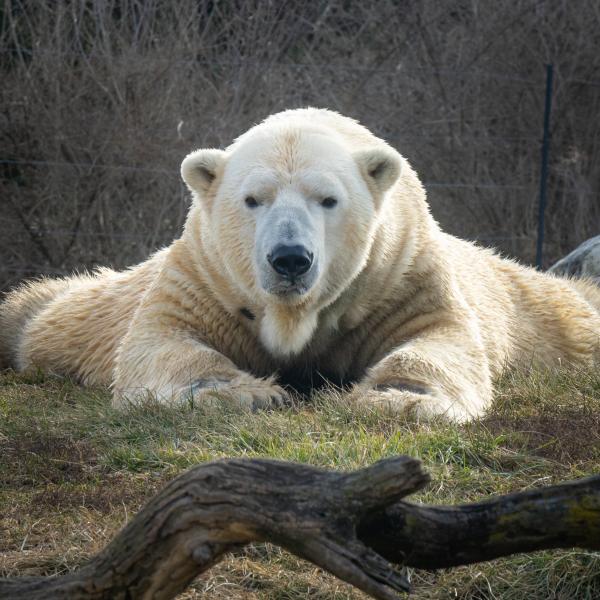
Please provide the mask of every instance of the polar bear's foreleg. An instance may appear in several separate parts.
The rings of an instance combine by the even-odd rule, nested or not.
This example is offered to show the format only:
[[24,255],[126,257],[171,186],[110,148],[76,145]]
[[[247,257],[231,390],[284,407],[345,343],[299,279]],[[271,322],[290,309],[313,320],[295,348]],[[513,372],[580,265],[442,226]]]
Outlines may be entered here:
[[419,418],[429,418],[439,415],[443,415],[455,421],[464,421],[481,415],[492,400],[492,377],[486,356],[481,345],[468,331],[441,329],[428,332],[391,351],[369,369],[366,377],[358,384],[353,392],[354,398],[383,406],[396,412],[412,414]]
[[282,405],[287,397],[285,391],[275,383],[274,378],[259,379],[237,368],[231,360],[208,346],[187,336],[150,339],[141,337],[137,339],[127,338],[119,350],[113,384],[113,406],[121,407],[150,397],[167,404],[182,403],[193,401],[203,403],[230,402],[249,409],[276,407]]

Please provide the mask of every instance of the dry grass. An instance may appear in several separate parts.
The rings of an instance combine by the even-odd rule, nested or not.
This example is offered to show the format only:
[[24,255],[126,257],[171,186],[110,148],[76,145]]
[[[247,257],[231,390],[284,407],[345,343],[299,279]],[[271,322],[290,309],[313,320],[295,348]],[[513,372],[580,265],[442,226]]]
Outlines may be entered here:
[[[166,480],[195,463],[224,456],[267,456],[347,469],[369,464],[385,456],[404,453],[422,458],[433,476],[433,483],[418,499],[434,503],[457,503],[477,500],[489,495],[531,488],[600,472],[600,376],[596,370],[563,372],[510,373],[500,383],[495,407],[485,419],[457,428],[441,421],[419,426],[364,407],[347,405],[337,393],[323,393],[304,404],[281,412],[246,414],[225,407],[208,409],[184,407],[174,410],[151,404],[123,413],[111,410],[107,390],[84,390],[64,380],[40,377],[23,378],[7,372],[0,381],[0,569],[1,575],[54,574],[74,568],[106,544],[113,535]],[[413,571],[413,598],[447,598],[515,600],[523,598],[588,599],[600,598],[600,554],[578,551],[554,551],[513,557],[484,564],[433,573]],[[212,598],[286,599],[317,598],[338,600],[364,597],[313,566],[269,545],[257,545],[232,556],[200,578],[181,598],[195,598],[209,592]]]

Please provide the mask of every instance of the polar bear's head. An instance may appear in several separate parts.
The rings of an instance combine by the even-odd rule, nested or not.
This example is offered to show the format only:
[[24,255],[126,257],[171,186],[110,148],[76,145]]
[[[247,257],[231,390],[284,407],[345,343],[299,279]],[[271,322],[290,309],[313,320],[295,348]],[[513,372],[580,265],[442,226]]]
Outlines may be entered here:
[[[388,192],[400,175],[402,160],[398,153],[354,121],[326,110],[305,109],[278,113],[239,137],[227,150],[206,149],[193,152],[182,163],[182,175],[209,225],[205,232],[234,284],[254,303],[264,307],[266,317],[263,340],[275,354],[292,354],[301,350],[309,340],[317,324],[318,311],[334,301],[366,265],[377,224],[379,212]],[[299,324],[291,336],[275,333],[277,319]],[[294,341],[284,342],[282,337],[294,337]]]

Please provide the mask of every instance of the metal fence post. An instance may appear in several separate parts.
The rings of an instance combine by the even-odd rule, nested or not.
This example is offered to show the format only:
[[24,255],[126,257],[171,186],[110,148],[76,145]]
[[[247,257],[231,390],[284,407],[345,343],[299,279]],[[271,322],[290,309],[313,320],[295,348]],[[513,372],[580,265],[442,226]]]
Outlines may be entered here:
[[537,250],[536,251],[536,268],[542,269],[544,233],[544,225],[547,190],[548,166],[550,135],[550,118],[552,98],[553,74],[553,65],[551,64],[546,66],[546,87],[542,149],[539,204],[538,219]]

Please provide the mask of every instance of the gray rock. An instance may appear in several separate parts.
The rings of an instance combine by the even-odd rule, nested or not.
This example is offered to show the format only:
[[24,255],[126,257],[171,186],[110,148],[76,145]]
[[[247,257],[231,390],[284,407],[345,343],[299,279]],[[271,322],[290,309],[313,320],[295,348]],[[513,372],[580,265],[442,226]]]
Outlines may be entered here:
[[563,276],[587,277],[595,279],[600,285],[600,234],[585,241],[573,251],[550,267],[548,271],[555,274]]

